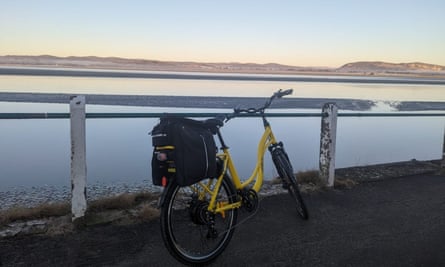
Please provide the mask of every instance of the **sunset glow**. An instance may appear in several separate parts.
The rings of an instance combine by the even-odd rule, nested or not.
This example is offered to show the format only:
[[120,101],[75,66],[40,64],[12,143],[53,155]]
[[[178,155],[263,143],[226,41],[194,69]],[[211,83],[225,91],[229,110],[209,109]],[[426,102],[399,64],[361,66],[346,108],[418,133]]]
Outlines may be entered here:
[[154,1],[86,1],[62,1],[48,0],[32,1],[18,0],[13,1],[2,1],[0,15],[0,55],[39,55],[48,54],[58,56],[109,56],[178,61],[279,63],[300,66],[319,66],[338,67],[351,61],[421,62],[445,65],[445,1],[321,1]]

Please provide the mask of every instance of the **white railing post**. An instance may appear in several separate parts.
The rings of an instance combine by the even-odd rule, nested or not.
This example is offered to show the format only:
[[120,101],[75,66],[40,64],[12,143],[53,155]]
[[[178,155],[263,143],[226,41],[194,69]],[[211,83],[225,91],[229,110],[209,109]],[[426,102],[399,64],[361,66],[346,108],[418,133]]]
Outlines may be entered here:
[[321,179],[330,187],[334,186],[335,170],[335,152],[336,142],[337,120],[337,115],[338,107],[333,103],[325,103],[322,109],[322,113],[323,115],[321,121],[320,150],[319,167],[319,174]]
[[85,214],[87,206],[86,195],[86,138],[85,115],[85,96],[72,96],[70,102],[70,115],[71,137],[71,193],[72,191],[71,199],[72,221],[82,218]]

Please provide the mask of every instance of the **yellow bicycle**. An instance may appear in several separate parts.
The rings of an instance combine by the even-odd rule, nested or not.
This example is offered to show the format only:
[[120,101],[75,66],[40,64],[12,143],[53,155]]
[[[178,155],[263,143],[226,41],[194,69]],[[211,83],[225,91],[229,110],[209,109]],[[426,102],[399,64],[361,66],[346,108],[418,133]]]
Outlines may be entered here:
[[[308,212],[299,190],[292,166],[281,142],[278,142],[267,119],[265,111],[271,104],[273,100],[292,93],[292,89],[284,91],[280,89],[271,96],[261,108],[235,109],[233,113],[199,122],[204,127],[208,129],[216,136],[221,146],[220,151],[216,156],[217,160],[217,178],[207,178],[187,186],[180,186],[174,179],[169,181],[160,199],[161,216],[160,220],[163,240],[169,252],[179,261],[186,264],[200,264],[207,263],[215,259],[228,245],[234,232],[237,222],[238,209],[243,208],[251,213],[258,208],[258,195],[263,183],[263,160],[266,149],[270,151],[275,166],[283,184],[295,201],[298,214],[304,219],[308,220]],[[259,142],[256,166],[251,176],[243,182],[238,174],[228,148],[223,139],[220,128],[231,119],[244,113],[261,115],[264,126],[264,132]]]

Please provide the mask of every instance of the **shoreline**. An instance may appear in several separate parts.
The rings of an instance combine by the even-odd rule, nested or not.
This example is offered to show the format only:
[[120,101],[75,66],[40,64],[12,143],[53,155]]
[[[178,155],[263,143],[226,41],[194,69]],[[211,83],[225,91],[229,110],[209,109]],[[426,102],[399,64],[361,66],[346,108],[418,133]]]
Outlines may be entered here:
[[[380,164],[339,168],[336,169],[336,179],[347,180],[359,183],[377,181],[405,176],[438,173],[441,169],[441,160],[430,160],[420,161],[413,159],[414,160]],[[6,191],[0,191],[0,201],[2,204],[0,211],[17,206],[26,207],[32,207],[44,203],[52,203],[70,200],[70,188],[67,186],[44,185],[39,187],[16,187]],[[116,183],[99,183],[87,184],[87,195],[88,201],[99,199],[105,197],[127,193],[135,193],[143,191],[154,192],[159,192],[163,189],[157,186],[153,186],[149,180],[143,180],[142,181],[129,183],[122,182]],[[281,187],[274,187],[269,180],[265,180],[262,190],[259,195],[268,195],[283,191]]]
[[405,84],[445,85],[445,77],[441,75],[402,74],[380,75],[368,75],[361,73],[322,72],[318,71],[314,72],[257,72],[211,72],[187,70],[147,70],[143,69],[83,68],[81,67],[75,68],[47,66],[19,66],[15,67],[0,65],[0,75],[41,76],[93,77],[122,78],[174,79],[211,80],[263,81],[307,82],[323,82],[350,83]]
[[[71,187],[64,185],[59,186],[53,185],[44,185],[40,186],[20,186],[10,187],[9,190],[4,191],[0,191],[0,202],[2,205],[0,211],[16,207],[20,207],[31,208],[41,204],[65,202],[70,202],[71,192]],[[101,198],[113,196],[125,193],[135,193],[143,191],[155,192],[160,192],[161,188],[152,185],[151,181],[145,180],[141,180],[143,181],[127,183],[126,182],[110,183],[99,182],[87,184],[87,195],[88,201],[96,200]]]
[[[266,98],[261,97],[222,97],[200,96],[180,96],[158,95],[111,95],[89,94],[84,94],[86,97],[86,104],[93,105],[106,105],[154,107],[191,108],[222,108],[233,109],[233,107],[246,105],[259,106],[263,104]],[[326,102],[334,102],[338,105],[339,109],[362,111],[371,109],[376,103],[370,100],[352,99],[337,99],[315,98],[284,98],[274,104],[269,108],[276,109],[278,108],[321,109]],[[56,103],[69,104],[70,100],[71,94],[55,93],[12,93],[0,92],[0,102],[20,102],[43,103]],[[438,104],[432,104],[433,106]]]
[[[233,109],[233,107],[246,105],[259,106],[264,103],[264,98],[260,97],[228,97],[194,96],[143,95],[114,95],[84,94],[88,105],[109,105],[146,107],[196,108],[210,108]],[[383,101],[377,101],[358,99],[315,98],[284,98],[274,104],[269,108],[276,109],[321,109],[324,104],[328,102],[335,102],[340,110],[361,111],[369,111],[379,103],[384,103],[390,107],[393,111],[445,111],[445,102],[421,101],[403,101],[399,102]],[[69,104],[71,94],[55,93],[22,93],[0,92],[0,102],[20,102]]]

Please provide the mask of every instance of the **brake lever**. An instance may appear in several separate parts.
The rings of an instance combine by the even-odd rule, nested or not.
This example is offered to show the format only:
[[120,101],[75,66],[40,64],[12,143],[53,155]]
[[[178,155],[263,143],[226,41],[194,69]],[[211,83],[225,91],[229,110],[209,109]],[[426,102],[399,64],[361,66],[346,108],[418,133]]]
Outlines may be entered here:
[[238,114],[241,113],[241,109],[239,105],[235,107],[234,110],[234,114]]

